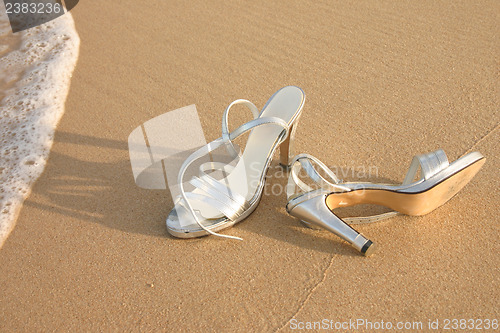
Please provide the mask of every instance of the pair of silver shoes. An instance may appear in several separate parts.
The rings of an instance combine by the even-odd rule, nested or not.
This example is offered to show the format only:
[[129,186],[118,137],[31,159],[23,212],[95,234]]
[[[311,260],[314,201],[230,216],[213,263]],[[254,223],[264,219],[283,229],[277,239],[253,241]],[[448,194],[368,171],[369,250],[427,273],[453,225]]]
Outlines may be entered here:
[[[375,222],[401,213],[411,215],[424,215],[445,203],[471,180],[485,162],[485,158],[478,152],[468,154],[450,164],[444,151],[440,150],[415,157],[401,186],[369,183],[342,183],[335,174],[318,159],[305,153],[292,157],[294,135],[305,100],[305,94],[299,87],[287,86],[276,92],[261,110],[247,100],[236,100],[227,107],[222,118],[222,136],[197,150],[186,159],[180,168],[178,179],[181,194],[174,200],[175,206],[165,220],[169,233],[179,238],[192,238],[211,234],[228,238],[240,238],[217,233],[244,219],[254,211],[262,196],[267,172],[276,148],[280,146],[280,162],[289,172],[286,212],[311,226],[324,228],[341,237],[364,255],[372,254],[374,243],[356,231],[349,224]],[[332,211],[336,208],[365,203],[386,206],[394,211],[374,216],[341,219]],[[232,131],[228,130],[228,116],[232,107],[239,104],[243,105],[251,111],[253,119]],[[235,143],[236,138],[250,132],[243,153]],[[199,162],[209,156],[211,161]],[[420,168],[420,178],[415,180]]]

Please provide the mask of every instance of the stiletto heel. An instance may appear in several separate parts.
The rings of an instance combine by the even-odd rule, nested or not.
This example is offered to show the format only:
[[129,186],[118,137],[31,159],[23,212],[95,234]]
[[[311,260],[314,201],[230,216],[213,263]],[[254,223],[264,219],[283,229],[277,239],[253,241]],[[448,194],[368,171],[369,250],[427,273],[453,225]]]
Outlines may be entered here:
[[371,255],[375,249],[374,243],[365,237],[343,221],[330,210],[326,204],[326,199],[328,194],[324,193],[313,197],[300,204],[291,203],[286,207],[289,214],[302,220],[307,220],[306,224],[311,224],[329,231],[340,237],[349,243],[364,255],[367,256]]
[[[320,161],[314,157],[306,154],[297,155],[292,161],[287,190],[288,203],[286,208],[289,214],[302,220],[306,225],[320,227],[328,230],[347,241],[360,252],[366,255],[373,253],[374,244],[356,231],[347,224],[361,224],[379,221],[401,213],[409,215],[424,215],[444,204],[467,184],[479,170],[485,162],[485,158],[478,152],[470,153],[450,164],[443,150],[438,150],[429,154],[417,155],[413,160],[402,185],[396,185],[365,183],[342,183],[335,174]],[[382,205],[394,210],[380,215],[361,217],[353,217],[341,219],[332,212],[335,208],[351,206],[364,203]],[[414,182],[419,167],[421,178]]]
[[299,116],[295,121],[290,128],[290,130],[288,136],[282,144],[281,142],[280,149],[280,165],[287,171],[290,167],[290,162],[292,159],[294,155],[294,142],[295,134],[299,120]]

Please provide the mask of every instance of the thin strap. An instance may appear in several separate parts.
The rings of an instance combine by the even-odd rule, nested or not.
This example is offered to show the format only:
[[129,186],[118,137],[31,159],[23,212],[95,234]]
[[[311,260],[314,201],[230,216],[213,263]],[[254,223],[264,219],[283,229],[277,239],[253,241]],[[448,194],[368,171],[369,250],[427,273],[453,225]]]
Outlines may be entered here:
[[234,146],[232,142],[229,137],[230,133],[229,128],[229,113],[231,109],[234,105],[238,105],[241,104],[247,107],[252,113],[254,119],[259,118],[260,113],[257,107],[251,102],[247,100],[243,99],[237,99],[230,104],[225,110],[222,117],[222,128],[221,126],[222,134],[222,138],[225,139],[229,143],[227,148],[229,152],[232,156],[238,156],[238,150]]
[[208,173],[208,171],[222,171],[227,173],[231,173],[234,168],[232,165],[226,163],[214,161],[212,161],[201,164],[199,168],[200,172],[200,176],[202,176]]
[[229,121],[228,119],[231,108],[235,105],[242,104],[246,106],[252,112],[253,116],[254,120],[255,119],[259,118],[260,113],[257,107],[251,102],[247,100],[243,99],[240,99],[233,101],[226,109],[223,114],[222,121],[222,137],[226,139],[229,139]]
[[[308,192],[314,189],[299,179],[299,173],[301,168],[305,170],[307,174],[315,183],[319,184],[322,188],[326,188],[332,191],[345,191],[349,189],[338,184],[341,182],[336,175],[322,162],[318,159],[311,155],[307,154],[300,154],[295,156],[291,163],[291,170],[290,176],[293,180],[295,184],[305,192]],[[330,177],[331,181],[329,181],[319,174],[314,167],[310,161],[312,161],[320,168]]]
[[361,224],[367,224],[372,223],[379,222],[386,219],[391,218],[399,214],[399,212],[395,211],[390,211],[388,212],[375,215],[360,217],[350,217],[342,218],[342,220],[348,224],[358,225]]

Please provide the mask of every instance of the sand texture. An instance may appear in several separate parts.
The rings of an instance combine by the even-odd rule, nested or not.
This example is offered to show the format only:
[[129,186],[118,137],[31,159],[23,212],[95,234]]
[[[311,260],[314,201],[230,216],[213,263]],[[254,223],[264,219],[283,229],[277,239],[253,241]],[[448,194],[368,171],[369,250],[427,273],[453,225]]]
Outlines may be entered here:
[[[452,319],[499,319],[499,155],[500,122],[499,107],[500,1],[334,1],[226,1],[86,1],[81,1],[72,11],[81,40],[80,56],[73,77],[64,115],[59,125],[47,167],[25,203],[16,226],[0,252],[0,332],[35,331],[291,331],[290,322],[330,320],[421,321]],[[164,221],[173,204],[166,191],[140,189],[135,185],[129,161],[127,137],[140,124],[167,111],[196,103],[207,141],[219,138],[222,111],[233,99],[247,98],[261,108],[273,92],[285,85],[297,85],[306,92],[306,102],[296,136],[296,151],[310,153],[331,166],[376,168],[379,174],[369,180],[401,182],[413,155],[443,148],[452,162],[469,151],[479,151],[488,158],[482,170],[455,198],[424,217],[399,216],[387,221],[357,228],[376,243],[379,251],[370,258],[363,257],[333,234],[307,229],[285,213],[285,194],[266,193],[256,211],[246,220],[223,233],[244,238],[242,242],[211,237],[189,240],[175,239],[167,234]],[[249,119],[242,110],[230,122],[234,126]],[[285,177],[269,177],[270,184],[285,185]],[[351,174],[340,178],[355,180]]]

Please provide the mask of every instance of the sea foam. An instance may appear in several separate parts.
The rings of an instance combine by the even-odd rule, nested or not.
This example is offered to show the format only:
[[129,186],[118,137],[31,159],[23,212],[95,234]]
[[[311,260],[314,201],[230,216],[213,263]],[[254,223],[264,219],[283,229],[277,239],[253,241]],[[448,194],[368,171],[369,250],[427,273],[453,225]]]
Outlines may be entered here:
[[64,105],[69,89],[71,76],[77,61],[80,41],[71,14],[67,13],[54,20],[39,26],[14,34],[12,34],[5,8],[1,5],[0,10],[0,214],[0,248],[14,226],[24,200],[29,194],[33,184],[43,171],[53,142],[54,131],[64,111]]

